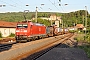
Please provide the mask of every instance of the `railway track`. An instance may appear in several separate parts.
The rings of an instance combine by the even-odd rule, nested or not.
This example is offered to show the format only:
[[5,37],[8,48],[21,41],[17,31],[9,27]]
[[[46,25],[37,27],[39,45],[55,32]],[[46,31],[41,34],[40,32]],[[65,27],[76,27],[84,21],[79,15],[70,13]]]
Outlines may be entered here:
[[[40,40],[32,41],[32,42],[27,42],[27,43],[18,43],[18,44],[13,44],[12,48],[9,51],[3,52],[0,54],[0,57],[1,59],[5,60],[6,58],[7,60],[17,60],[18,59],[18,60],[27,57],[28,55],[32,55],[34,57],[30,59],[32,59],[35,58],[36,59],[38,56],[40,56],[45,53],[45,52],[42,52],[40,53],[41,55],[38,54],[39,51],[42,51],[46,49],[48,49],[46,52],[48,51],[60,43],[64,42],[64,40],[66,40],[69,39],[70,37],[74,35],[69,33],[69,34],[61,35],[61,36],[55,36],[55,37],[46,38],[46,39],[40,39]],[[5,58],[3,57],[4,54]],[[34,56],[33,54],[35,54]],[[50,48],[50,49],[47,48]],[[39,41],[37,42],[37,41]],[[21,47],[21,46],[23,46]],[[52,46],[54,46],[52,47]],[[38,54],[38,55],[37,54]],[[2,58],[3,57],[3,58]]]
[[[60,47],[60,46],[64,45],[64,48],[70,47],[60,43],[66,42],[64,41],[71,39],[69,38],[73,36],[73,34],[72,34],[68,36],[66,36],[66,39],[65,37],[59,38],[60,39],[58,40],[63,39],[61,42],[51,46],[48,48],[40,51],[36,53],[32,54],[25,58],[21,59],[22,60],[28,60],[28,59],[32,60],[36,60],[43,55],[52,49],[58,46]],[[54,43],[53,41],[52,45]],[[49,43],[48,47],[50,45]]]
[[0,44],[0,52],[5,51],[11,49],[12,45],[17,43],[15,42],[6,42],[8,43],[4,43]]
[[[16,60],[18,58],[19,60],[28,60],[29,58],[30,60],[35,60],[41,56],[43,55],[52,49],[56,47],[62,43],[71,38],[70,37],[72,37],[73,36],[73,34],[69,34],[69,36],[67,35],[66,36],[63,36],[58,38],[58,37],[55,37],[56,38],[56,41],[51,42],[51,43],[48,44],[43,46],[34,51],[34,53],[33,52],[32,53],[30,52],[30,55],[28,57],[24,57],[29,54],[25,54],[25,56],[23,55],[24,56],[23,59],[22,56],[20,56],[13,60]],[[60,40],[62,40],[60,41]],[[35,53],[36,52],[36,53]],[[21,58],[22,58],[22,59]]]
[[15,45],[14,48],[18,48],[20,46],[18,45],[22,45],[20,43],[18,44],[15,42],[5,42],[7,43],[3,42],[5,43],[0,44],[0,52],[2,52],[10,49],[14,47],[12,45],[14,44]]

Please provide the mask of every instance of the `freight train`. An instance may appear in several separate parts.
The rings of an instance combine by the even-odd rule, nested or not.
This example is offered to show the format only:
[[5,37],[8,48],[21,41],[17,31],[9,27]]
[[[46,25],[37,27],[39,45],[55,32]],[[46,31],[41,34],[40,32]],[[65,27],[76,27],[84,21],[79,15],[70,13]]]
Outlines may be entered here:
[[47,37],[58,35],[65,33],[64,30],[65,29],[58,28],[57,29],[55,25],[53,26],[48,26],[48,27],[43,24],[35,23],[34,23],[30,21],[21,21],[23,22],[18,22],[17,25],[15,34],[16,42],[23,42],[24,41],[25,42],[34,40]]

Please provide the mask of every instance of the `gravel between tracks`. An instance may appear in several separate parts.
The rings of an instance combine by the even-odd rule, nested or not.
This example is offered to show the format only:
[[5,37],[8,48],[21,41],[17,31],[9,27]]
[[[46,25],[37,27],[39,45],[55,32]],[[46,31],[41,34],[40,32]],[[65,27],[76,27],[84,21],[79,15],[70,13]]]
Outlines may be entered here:
[[[15,58],[16,56],[22,55],[24,53],[29,51],[35,49],[36,47],[40,47],[42,44],[45,44],[45,42],[48,43],[45,39],[37,40],[37,41],[32,41],[32,42],[24,43],[24,44],[16,45],[12,47],[12,49],[9,50],[9,51],[2,52],[0,53],[0,60],[11,60],[11,58]],[[66,56],[73,55],[74,57],[75,55],[72,54],[76,54],[77,56],[82,53],[82,55],[81,55],[82,57],[85,56],[86,57],[86,55],[84,55],[84,51],[81,50],[82,52],[80,52],[80,53],[78,52],[77,53],[79,53],[79,54],[77,54],[74,52],[74,49],[69,49],[69,48],[67,49],[66,47],[65,49],[64,48],[62,49],[62,48],[59,49],[59,48],[56,48],[56,50],[55,51],[58,49],[58,51],[61,51],[61,52],[59,52],[60,54],[64,54],[64,55],[60,56],[64,58],[64,56],[66,54]],[[59,60],[69,60],[69,58],[66,57],[65,59],[59,59]],[[52,37],[52,40],[54,40],[55,37]],[[73,59],[73,60],[77,60],[77,59]],[[43,43],[42,43],[42,40],[43,40]],[[17,54],[17,52],[20,52]],[[46,38],[47,40],[48,38]],[[22,47],[24,47],[23,49]],[[55,54],[56,52],[54,52]],[[10,58],[9,56],[11,56]],[[44,60],[43,58],[42,60]],[[34,44],[37,43],[37,44]],[[76,51],[77,49],[75,50]],[[53,60],[54,60],[54,57]],[[58,59],[55,59],[58,60]],[[68,50],[66,51],[66,50]],[[62,52],[62,51],[64,51]],[[66,53],[66,52],[68,52]],[[67,54],[67,53],[69,53]],[[45,41],[44,40],[45,40]],[[38,42],[37,42],[38,41]],[[33,45],[34,45],[34,46]],[[32,49],[31,48],[32,48]],[[64,49],[64,50],[63,49]],[[64,53],[65,52],[65,53]],[[52,55],[52,54],[51,55]],[[59,55],[58,55],[59,56]],[[49,56],[48,56],[49,57]],[[72,56],[71,56],[72,57]],[[29,60],[29,59],[28,59]],[[49,59],[50,60],[50,59]],[[51,60],[52,60],[52,59]],[[82,60],[83,60],[83,59]]]
[[[36,60],[89,60],[84,50],[80,49],[75,47],[76,48],[72,47],[72,48],[65,44],[61,44],[59,45],[46,53],[40,56],[39,58],[35,59]],[[28,56],[25,58],[21,60],[32,60],[31,57],[32,56]],[[73,39],[75,35],[71,38],[70,39],[74,40]],[[39,52],[38,51],[38,53],[39,53]],[[41,53],[41,52],[40,51],[40,53]]]
[[[42,46],[55,40],[55,37],[51,37],[50,41],[49,39],[48,41],[49,38],[39,40],[26,43],[23,44],[23,43],[19,45],[16,46],[16,45],[13,47],[11,47],[13,48],[7,51],[1,52],[0,55],[0,60],[10,60],[16,57],[17,56],[24,55],[22,54],[26,53],[30,51],[33,51],[33,48],[35,50],[36,49],[41,47],[39,46]],[[37,43],[37,41],[38,41],[38,42]],[[33,42],[33,43],[32,44],[32,42]]]

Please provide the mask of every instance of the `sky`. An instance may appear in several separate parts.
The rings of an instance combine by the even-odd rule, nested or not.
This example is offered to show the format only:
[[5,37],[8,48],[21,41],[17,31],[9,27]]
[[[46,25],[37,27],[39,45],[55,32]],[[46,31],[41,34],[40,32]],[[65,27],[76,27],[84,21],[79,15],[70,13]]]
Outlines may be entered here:
[[[38,10],[37,8],[38,12],[55,12],[66,13],[80,10],[86,10],[85,6],[87,6],[87,9],[90,14],[90,6],[89,8],[90,4],[90,0],[60,0],[62,1],[56,0],[0,0],[0,12],[24,12],[24,10],[29,10],[31,12],[35,12],[37,6],[38,8]],[[59,6],[60,3],[61,6]],[[69,5],[64,5],[67,4]],[[4,5],[6,6],[1,6]],[[27,5],[29,6],[26,6]]]

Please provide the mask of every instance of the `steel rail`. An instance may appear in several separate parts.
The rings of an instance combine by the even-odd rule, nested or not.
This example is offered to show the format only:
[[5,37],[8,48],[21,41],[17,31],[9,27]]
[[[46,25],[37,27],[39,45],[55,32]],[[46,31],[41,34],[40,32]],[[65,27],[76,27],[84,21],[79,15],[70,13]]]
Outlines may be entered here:
[[[15,60],[20,59],[20,60],[25,58],[30,55],[32,56],[28,58],[32,59],[30,60],[35,60],[36,59],[45,53],[59,44],[63,42],[73,36],[73,34],[68,34],[70,35],[63,36],[61,37],[63,38],[59,37],[60,38],[56,37],[55,36],[56,40],[42,46],[29,52],[17,57],[12,59],[13,60]],[[42,53],[37,53],[40,52]],[[46,49],[48,50],[45,50]],[[44,50],[46,51],[43,51]]]

